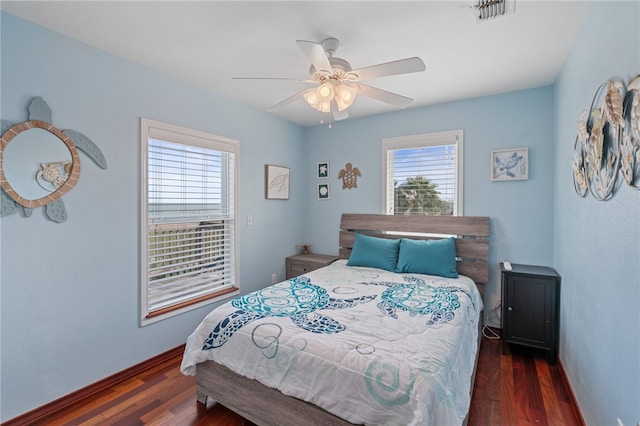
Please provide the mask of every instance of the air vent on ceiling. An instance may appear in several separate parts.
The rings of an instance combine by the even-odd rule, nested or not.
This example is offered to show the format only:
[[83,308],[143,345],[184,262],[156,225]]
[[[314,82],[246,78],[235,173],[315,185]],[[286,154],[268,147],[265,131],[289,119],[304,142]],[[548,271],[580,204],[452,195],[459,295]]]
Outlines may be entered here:
[[476,22],[481,22],[515,12],[515,0],[475,0],[473,5]]

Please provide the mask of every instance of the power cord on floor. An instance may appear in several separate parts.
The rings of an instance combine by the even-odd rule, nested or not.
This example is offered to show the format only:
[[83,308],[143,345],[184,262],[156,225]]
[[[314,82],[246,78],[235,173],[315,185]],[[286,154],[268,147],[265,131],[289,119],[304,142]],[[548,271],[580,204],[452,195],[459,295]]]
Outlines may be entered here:
[[[487,322],[491,322],[495,321],[499,324],[501,324],[501,302],[500,300],[488,314]],[[483,337],[484,337],[490,340],[500,340],[500,335],[493,329],[485,324],[482,330]]]
[[483,337],[490,340],[498,340],[500,339],[500,335],[493,330],[493,329],[486,325],[485,325],[482,330]]

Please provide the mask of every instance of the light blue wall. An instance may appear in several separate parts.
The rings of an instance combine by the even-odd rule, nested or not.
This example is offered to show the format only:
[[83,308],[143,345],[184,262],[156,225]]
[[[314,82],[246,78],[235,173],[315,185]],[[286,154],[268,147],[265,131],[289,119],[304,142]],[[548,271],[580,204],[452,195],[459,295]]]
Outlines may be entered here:
[[586,423],[590,425],[614,425],[618,417],[627,425],[636,425],[640,420],[640,193],[623,185],[611,201],[599,202],[590,197],[581,200],[574,192],[570,165],[577,121],[582,110],[588,109],[596,89],[604,80],[621,79],[626,84],[640,72],[640,2],[594,2],[590,15],[555,87],[556,144],[554,148],[555,168],[554,201],[554,263],[562,277],[560,355]]
[[[310,243],[314,252],[338,254],[338,233],[330,231],[339,228],[340,215],[344,212],[382,213],[382,181],[381,140],[385,138],[458,129],[464,130],[464,214],[491,217],[490,281],[485,290],[485,302],[488,313],[500,300],[499,261],[504,260],[520,263],[551,265],[552,218],[553,89],[548,87],[416,109],[336,123],[330,128],[323,126],[308,128],[306,136],[307,145],[306,225],[305,242]],[[491,182],[490,177],[490,154],[493,149],[529,147],[529,181]],[[315,166],[319,161],[330,161],[330,200],[317,200],[315,194],[316,184],[323,181],[315,178]],[[338,174],[349,161],[362,172],[357,189],[343,190]]]
[[[1,18],[1,117],[13,123],[27,121],[27,103],[35,96],[42,96],[53,110],[53,124],[62,129],[69,128],[85,133],[101,148],[108,162],[108,170],[100,169],[81,153],[82,169],[79,183],[64,199],[69,216],[67,223],[56,224],[43,218],[42,209],[37,209],[29,219],[14,214],[1,219],[1,420],[6,420],[182,344],[211,307],[207,307],[144,327],[139,327],[139,255],[140,117],[151,118],[240,140],[239,203],[240,278],[243,293],[271,284],[271,273],[284,277],[284,256],[294,253],[303,231],[302,205],[306,202],[302,179],[304,158],[303,129],[259,111],[244,107],[29,23],[3,12]],[[287,201],[264,200],[264,166],[267,162],[291,167],[291,198]],[[246,226],[246,214],[253,214],[254,226]]]
[[[485,298],[488,310],[499,301],[499,260],[555,266],[562,275],[561,338],[560,356],[588,424],[614,424],[618,416],[629,426],[640,420],[640,208],[640,193],[623,187],[612,201],[601,203],[574,196],[569,167],[577,117],[590,101],[597,84],[608,78],[628,79],[640,71],[640,7],[637,2],[597,2],[558,83],[554,86],[394,113],[304,129],[221,98],[61,36],[6,14],[2,13],[1,118],[14,122],[26,121],[26,105],[32,96],[43,96],[52,108],[54,125],[84,132],[100,146],[110,165],[102,171],[81,153],[83,167],[80,182],[65,198],[70,219],[61,226],[45,220],[39,209],[28,219],[15,215],[3,218],[0,225],[1,421],[15,416],[181,344],[210,308],[204,308],[142,328],[139,323],[138,215],[139,117],[144,116],[241,140],[239,226],[243,293],[268,284],[272,272],[284,275],[284,259],[301,242],[312,244],[316,253],[337,253],[339,216],[343,212],[381,212],[381,142],[382,138],[456,129],[464,129],[464,214],[491,216],[491,275]],[[529,146],[530,180],[515,182],[489,181],[489,154],[492,149]],[[290,201],[264,201],[263,167],[266,162],[292,167],[292,192]],[[315,170],[318,161],[331,162],[331,200],[317,201]],[[362,171],[357,190],[343,190],[336,174],[349,161]],[[254,226],[245,226],[247,214],[254,216]]]

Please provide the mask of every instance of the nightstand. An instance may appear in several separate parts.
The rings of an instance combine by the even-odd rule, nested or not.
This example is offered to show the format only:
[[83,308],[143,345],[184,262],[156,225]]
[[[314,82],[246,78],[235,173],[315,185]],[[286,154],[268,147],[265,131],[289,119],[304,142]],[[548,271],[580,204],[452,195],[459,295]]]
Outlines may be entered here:
[[328,265],[339,258],[337,256],[314,254],[301,254],[292,256],[286,258],[286,279],[289,279]]
[[507,344],[517,344],[547,350],[548,354],[548,361],[552,364],[556,364],[559,332],[559,317],[560,277],[554,269],[548,267],[512,264],[512,271],[506,271],[501,263],[502,301],[502,353],[506,353]]

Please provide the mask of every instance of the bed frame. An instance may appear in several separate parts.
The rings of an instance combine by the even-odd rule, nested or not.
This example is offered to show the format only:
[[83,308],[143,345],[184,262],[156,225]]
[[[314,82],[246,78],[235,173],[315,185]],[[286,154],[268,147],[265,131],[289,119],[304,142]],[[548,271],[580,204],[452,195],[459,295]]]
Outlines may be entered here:
[[[483,286],[488,280],[489,234],[489,217],[451,216],[401,216],[366,214],[343,214],[341,221],[339,258],[348,258],[352,248],[355,232],[386,238],[409,237],[413,239],[431,239],[452,236],[456,237],[457,270],[475,281],[482,294]],[[310,403],[288,396],[257,381],[238,375],[227,368],[212,361],[207,361],[196,366],[196,389],[198,402],[206,405],[208,396],[257,425],[294,426],[307,424],[311,418],[315,425],[350,425],[352,424]],[[475,367],[470,388],[473,393],[475,374]],[[481,330],[483,316],[481,311],[479,325]],[[482,334],[479,329],[478,338],[478,348]]]

